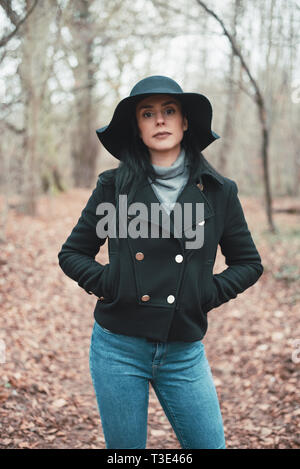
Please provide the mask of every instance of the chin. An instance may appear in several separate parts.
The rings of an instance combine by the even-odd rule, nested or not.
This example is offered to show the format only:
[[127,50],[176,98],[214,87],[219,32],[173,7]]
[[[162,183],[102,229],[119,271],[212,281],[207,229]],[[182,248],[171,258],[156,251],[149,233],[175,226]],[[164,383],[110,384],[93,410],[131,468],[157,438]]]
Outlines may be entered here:
[[161,142],[161,144],[157,144],[157,145],[151,147],[152,150],[157,151],[171,151],[171,150],[176,148],[180,142],[178,143],[172,144],[165,142]]
[[172,151],[172,146],[171,148],[167,147],[165,148],[159,147],[161,148],[153,148],[152,151],[155,151],[157,153],[163,153],[161,154],[167,153],[171,151]]

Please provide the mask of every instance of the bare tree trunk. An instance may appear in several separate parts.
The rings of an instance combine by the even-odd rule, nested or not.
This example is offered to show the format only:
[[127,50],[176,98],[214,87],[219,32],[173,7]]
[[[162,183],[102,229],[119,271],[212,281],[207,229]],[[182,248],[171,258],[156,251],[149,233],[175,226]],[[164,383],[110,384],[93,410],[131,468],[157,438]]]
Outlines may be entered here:
[[3,197],[3,202],[0,206],[0,243],[7,243],[6,228],[8,216],[10,205],[10,199],[12,187],[15,187],[16,181],[14,181],[11,169],[13,158],[17,151],[17,144],[14,140],[8,144],[7,143],[0,147],[0,161],[2,162],[1,169],[4,175],[1,186],[1,194]]
[[[293,76],[294,70],[294,64],[296,63],[297,53],[297,38],[295,32],[297,25],[295,25],[295,17],[293,8],[290,8],[289,23],[289,65],[288,70],[289,76],[289,80],[291,80]],[[293,172],[294,179],[292,185],[293,191],[293,195],[299,196],[300,188],[300,164],[299,135],[298,133],[292,137],[294,152],[294,156],[293,161],[294,165]],[[293,109],[295,109],[295,115],[295,121],[299,122],[300,113],[299,110],[299,104],[295,106],[295,102],[294,104],[290,98],[289,103],[290,114],[293,120]]]
[[[22,62],[19,68],[19,74],[21,79],[22,91],[24,98],[24,129],[25,127],[23,152],[24,156],[23,178],[22,197],[22,202],[19,208],[26,213],[32,215],[36,214],[37,183],[36,179],[37,165],[36,140],[40,106],[37,91],[35,74],[36,70],[34,61],[35,39],[34,34],[36,23],[36,15],[37,9],[35,9],[25,23],[23,28],[22,57]],[[26,8],[27,12],[31,8],[31,4],[30,0],[26,0]]]
[[0,156],[3,163],[2,170],[6,176],[3,180],[3,201],[0,207],[0,243],[4,243],[7,241],[6,236],[6,227],[8,212],[8,191],[10,186],[9,181],[9,160],[10,154],[6,152],[2,152],[0,148]]
[[275,233],[276,229],[273,223],[272,210],[272,204],[268,165],[269,133],[267,122],[267,112],[263,96],[257,83],[253,77],[245,60],[231,33],[227,29],[223,22],[215,12],[207,7],[205,3],[200,0],[196,0],[199,5],[210,15],[215,18],[222,28],[224,34],[228,39],[235,55],[239,58],[242,67],[246,73],[250,81],[255,93],[253,98],[258,107],[259,120],[261,125],[262,139],[261,151],[263,166],[263,178],[265,193],[266,213],[270,231]]
[[93,62],[93,51],[92,47],[93,39],[92,18],[89,9],[89,2],[85,0],[77,0],[72,3],[72,10],[73,16],[70,20],[70,27],[73,38],[74,50],[78,63],[77,67],[73,68],[75,79],[75,91],[74,95],[75,103],[74,129],[72,139],[72,147],[71,154],[73,162],[73,176],[76,187],[90,187],[94,177],[97,157],[97,142],[95,136],[95,128],[96,116],[95,107],[93,104],[93,90],[95,84],[93,78],[95,70],[95,66]]
[[[44,95],[49,73],[48,69],[47,56],[48,34],[51,21],[52,10],[44,4],[40,2],[28,17],[21,29],[22,38],[21,49],[22,62],[19,64],[18,71],[21,85],[24,111],[23,115],[24,123],[24,138],[22,151],[23,155],[22,180],[23,184],[21,189],[22,199],[19,209],[24,212],[31,215],[36,215],[37,199],[39,193],[40,183],[40,172],[41,162],[43,155],[43,148],[40,147],[40,137],[44,111],[43,104]],[[26,0],[26,12],[32,9],[33,0]]]
[[[223,144],[220,148],[219,161],[219,165],[220,171],[226,174],[227,168],[227,161],[231,146],[234,136],[234,120],[235,110],[237,103],[237,95],[239,91],[236,86],[234,81],[235,71],[235,53],[231,47],[230,61],[229,70],[227,80],[227,85],[228,89],[227,96],[227,101],[224,125],[223,130],[222,136],[223,140]],[[236,28],[238,20],[239,15],[241,10],[241,6],[242,0],[234,0],[234,7],[232,23],[232,35],[236,41]]]

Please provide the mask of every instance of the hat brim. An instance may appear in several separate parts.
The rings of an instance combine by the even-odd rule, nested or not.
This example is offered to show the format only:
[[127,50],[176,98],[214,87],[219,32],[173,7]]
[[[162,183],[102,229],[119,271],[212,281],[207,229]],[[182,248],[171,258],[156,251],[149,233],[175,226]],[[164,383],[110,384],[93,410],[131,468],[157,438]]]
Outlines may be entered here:
[[219,138],[221,137],[211,129],[212,115],[212,107],[210,102],[206,96],[198,93],[170,93],[155,91],[155,92],[136,95],[125,98],[119,102],[115,110],[112,118],[109,124],[95,131],[100,141],[109,153],[121,161],[122,157],[122,152],[128,141],[128,137],[132,131],[130,127],[130,116],[135,109],[136,103],[145,97],[155,94],[165,94],[174,95],[182,103],[187,114],[187,118],[190,131],[192,131],[197,141],[198,145],[199,151],[203,151],[206,147]]

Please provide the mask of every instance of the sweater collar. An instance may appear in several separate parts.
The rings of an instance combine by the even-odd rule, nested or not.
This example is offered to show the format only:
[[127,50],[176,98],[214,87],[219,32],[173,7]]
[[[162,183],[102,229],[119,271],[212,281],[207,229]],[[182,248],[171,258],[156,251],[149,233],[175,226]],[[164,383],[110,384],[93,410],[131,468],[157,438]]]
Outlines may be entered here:
[[185,152],[184,148],[181,148],[181,150],[176,160],[169,166],[163,166],[152,164],[155,173],[157,178],[160,179],[169,179],[177,176],[183,173],[185,169],[185,166],[188,165],[188,161],[185,157]]
[[[194,173],[189,176],[188,184],[193,183],[203,182],[203,175],[205,179],[206,175],[211,178],[214,182],[222,186],[224,184],[225,178],[212,167],[204,162],[203,166],[201,165],[199,169]],[[153,169],[159,168],[158,171],[162,168],[167,170],[172,168],[172,164],[170,167],[163,167],[155,165],[151,165],[155,168]],[[150,178],[146,178],[144,182],[140,185],[152,183]],[[189,166],[188,158],[185,158],[185,166]],[[179,156],[181,155],[183,148],[182,149]],[[162,176],[156,176],[159,178]],[[173,164],[179,159],[177,159]]]

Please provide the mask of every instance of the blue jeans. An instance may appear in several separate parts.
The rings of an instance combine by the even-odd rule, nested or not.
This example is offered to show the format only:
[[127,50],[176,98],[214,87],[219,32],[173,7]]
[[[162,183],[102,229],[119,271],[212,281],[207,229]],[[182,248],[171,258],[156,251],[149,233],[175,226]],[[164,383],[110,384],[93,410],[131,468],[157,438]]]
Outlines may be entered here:
[[209,364],[206,357],[203,343],[199,340],[192,342],[150,342],[143,338],[114,333],[102,327],[95,321],[91,337],[90,352],[90,370],[94,387],[106,445],[106,449],[145,449],[147,440],[147,425],[149,390],[149,380],[182,448],[197,449],[225,449],[225,442],[222,418],[218,399]]

